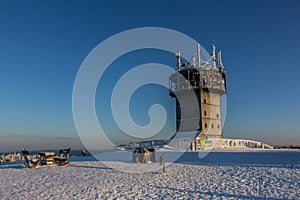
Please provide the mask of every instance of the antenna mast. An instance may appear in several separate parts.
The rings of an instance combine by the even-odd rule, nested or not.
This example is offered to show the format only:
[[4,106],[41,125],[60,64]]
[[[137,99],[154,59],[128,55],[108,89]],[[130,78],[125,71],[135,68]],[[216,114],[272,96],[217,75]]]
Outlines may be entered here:
[[180,50],[179,52],[175,54],[177,59],[177,68],[179,72],[181,64]]
[[222,62],[221,51],[221,49],[218,53],[218,66],[220,70],[223,70],[224,68],[224,66]]
[[198,42],[197,47],[197,51],[198,61],[198,65],[200,68],[201,64],[201,58],[200,49],[200,45]]
[[216,61],[215,50],[216,52],[215,43],[213,39],[213,44],[212,49],[213,47],[211,55],[212,57],[213,63],[213,67],[216,68]]

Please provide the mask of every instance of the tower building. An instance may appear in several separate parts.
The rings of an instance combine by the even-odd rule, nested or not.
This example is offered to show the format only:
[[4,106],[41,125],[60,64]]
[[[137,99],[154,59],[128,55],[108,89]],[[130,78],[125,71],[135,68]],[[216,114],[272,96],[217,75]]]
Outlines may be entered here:
[[[177,132],[185,132],[198,131],[191,146],[193,150],[199,149],[205,140],[222,139],[222,129],[221,96],[225,94],[227,90],[226,81],[226,73],[222,62],[221,51],[218,52],[218,59],[216,59],[215,49],[215,45],[213,42],[211,57],[207,60],[201,60],[200,49],[200,45],[197,46],[197,58],[194,57],[191,62],[181,63],[182,59],[179,51],[176,55],[177,61],[177,70],[169,78],[170,92],[170,96],[176,99],[176,124]],[[195,102],[195,96],[196,98],[196,105]]]

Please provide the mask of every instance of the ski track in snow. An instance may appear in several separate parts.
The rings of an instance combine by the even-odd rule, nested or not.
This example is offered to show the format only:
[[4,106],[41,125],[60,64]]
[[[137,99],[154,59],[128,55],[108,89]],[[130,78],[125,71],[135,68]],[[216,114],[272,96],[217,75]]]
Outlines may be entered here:
[[[33,169],[22,168],[22,164],[1,165],[0,170],[0,199],[300,199],[300,168],[296,167],[248,166],[235,165],[221,166],[196,165],[176,163],[170,164],[166,169],[166,173],[162,173],[162,170],[139,174],[122,172],[108,167],[101,162],[93,161],[87,161],[83,162],[72,162],[68,165],[62,167],[58,166],[44,167]],[[147,167],[147,164],[138,164],[132,167]],[[124,165],[124,163],[115,163],[113,164]]]

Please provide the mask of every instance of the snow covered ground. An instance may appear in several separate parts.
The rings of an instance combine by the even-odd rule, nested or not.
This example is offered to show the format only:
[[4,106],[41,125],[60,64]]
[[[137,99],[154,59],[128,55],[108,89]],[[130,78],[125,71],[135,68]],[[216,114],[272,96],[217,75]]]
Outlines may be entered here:
[[136,169],[147,168],[156,165],[155,163],[149,164],[133,164],[121,162],[111,161],[98,162],[89,157],[79,157],[71,158],[71,164],[62,167],[58,166],[44,167],[33,169],[22,168],[22,163],[0,164],[0,199],[300,199],[300,152],[290,152],[286,151],[284,152],[213,152],[202,159],[197,158],[197,153],[185,153],[178,161],[167,166],[166,173],[162,173],[161,167],[157,171],[153,171],[145,173],[129,173],[117,170],[113,166]]

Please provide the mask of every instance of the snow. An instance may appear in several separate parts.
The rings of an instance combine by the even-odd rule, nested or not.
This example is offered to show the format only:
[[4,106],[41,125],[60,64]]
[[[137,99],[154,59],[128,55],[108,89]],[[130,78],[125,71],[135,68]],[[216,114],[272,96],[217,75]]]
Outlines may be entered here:
[[[212,152],[202,159],[197,158],[198,153],[187,152],[175,163],[168,163],[166,173],[162,173],[162,169],[159,163],[141,164],[132,164],[125,161],[120,162],[107,159],[102,162],[96,161],[91,157],[72,157],[70,164],[65,166],[52,166],[29,169],[23,167],[22,163],[8,163],[0,165],[0,199],[300,199],[300,152]],[[128,173],[117,169],[125,169],[140,172],[147,168],[146,173]],[[156,171],[147,170],[155,165]],[[159,156],[155,159],[159,161]],[[166,152],[167,162],[168,157]]]

